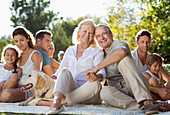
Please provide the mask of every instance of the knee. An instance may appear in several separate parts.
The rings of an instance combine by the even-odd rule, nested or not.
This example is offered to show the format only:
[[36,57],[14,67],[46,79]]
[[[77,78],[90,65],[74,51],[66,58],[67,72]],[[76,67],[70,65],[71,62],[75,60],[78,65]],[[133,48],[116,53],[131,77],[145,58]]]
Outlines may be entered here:
[[60,71],[59,76],[70,76],[71,74],[71,72],[66,68],[64,68]]
[[12,83],[13,83],[17,82],[18,76],[17,74],[14,74],[10,76],[9,79],[11,82]]
[[0,101],[5,103],[9,101],[9,100],[12,95],[9,91],[10,90],[6,89],[2,92],[0,99]]
[[98,81],[91,82],[95,85],[93,85],[94,87],[95,92],[96,90],[96,94],[101,91],[102,87],[101,83],[97,80]]
[[[114,93],[114,89],[116,92],[116,88],[114,87],[106,86],[102,88],[100,92],[100,98],[104,101],[110,98],[109,96]],[[113,89],[110,89],[111,88]]]
[[127,56],[125,57],[120,61],[124,63],[131,62],[133,61],[131,57],[129,56]]

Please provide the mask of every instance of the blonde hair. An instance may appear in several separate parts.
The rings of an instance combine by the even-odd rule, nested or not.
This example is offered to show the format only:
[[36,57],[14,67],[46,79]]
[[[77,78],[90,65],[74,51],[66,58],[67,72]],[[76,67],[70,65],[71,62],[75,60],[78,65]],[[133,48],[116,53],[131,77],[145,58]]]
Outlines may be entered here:
[[[83,20],[82,20],[74,30],[72,38],[72,43],[74,44],[78,44],[80,42],[79,31],[81,29],[82,25],[91,25],[94,29],[95,31],[96,25],[92,19],[85,19]],[[92,42],[91,43],[92,47],[96,47],[97,43],[95,37],[94,37]]]

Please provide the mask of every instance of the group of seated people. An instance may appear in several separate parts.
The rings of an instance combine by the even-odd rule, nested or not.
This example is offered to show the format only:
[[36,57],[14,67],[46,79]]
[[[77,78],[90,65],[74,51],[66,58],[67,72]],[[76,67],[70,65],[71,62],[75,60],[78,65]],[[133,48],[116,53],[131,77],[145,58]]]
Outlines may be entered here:
[[[108,26],[102,24],[96,25],[92,19],[86,19],[81,21],[75,29],[73,38],[77,43],[73,46],[69,46],[65,53],[62,51],[58,53],[64,56],[61,62],[52,58],[54,53],[54,45],[52,42],[52,33],[48,30],[41,30],[36,33],[35,37],[36,41],[36,46],[35,43],[34,38],[30,31],[25,28],[20,26],[16,27],[12,34],[15,46],[11,45],[6,46],[1,54],[4,64],[0,64],[0,102],[18,102],[23,101],[34,95],[34,90],[23,92],[20,90],[21,86],[18,81],[21,77],[25,77],[31,70],[42,71],[55,80],[54,95],[53,101],[46,104],[58,110],[64,103],[71,104],[104,104],[128,110],[144,109],[146,114],[158,113],[160,105],[153,103],[157,100],[163,100],[165,101],[170,99],[170,76],[166,70],[162,67],[163,59],[157,54],[148,52],[151,40],[151,33],[147,30],[144,29],[138,32],[136,36],[136,40],[137,48],[131,52],[127,42],[120,40],[114,40],[112,32]],[[42,105],[41,101],[38,105]],[[165,87],[165,81],[167,84]],[[102,84],[106,84],[103,87]]]

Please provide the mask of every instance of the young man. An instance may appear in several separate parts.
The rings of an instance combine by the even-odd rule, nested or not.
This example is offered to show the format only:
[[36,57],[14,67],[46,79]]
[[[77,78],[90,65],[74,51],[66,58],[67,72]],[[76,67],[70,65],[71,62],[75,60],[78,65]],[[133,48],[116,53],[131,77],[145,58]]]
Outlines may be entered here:
[[95,32],[95,36],[97,40],[99,45],[103,48],[106,55],[105,59],[98,65],[87,72],[86,75],[89,79],[91,77],[92,80],[95,80],[94,76],[90,77],[92,76],[89,75],[97,73],[97,71],[101,69],[106,67],[107,76],[106,79],[108,86],[106,86],[101,90],[100,95],[101,99],[108,105],[110,105],[124,109],[138,109],[140,105],[140,107],[145,109],[145,114],[150,114],[159,112],[156,106],[153,105],[151,96],[149,90],[149,85],[147,80],[137,69],[132,59],[130,50],[126,42],[119,40],[113,40],[113,36],[111,31],[109,27],[105,25],[98,25],[96,28]]
[[[143,29],[139,31],[136,36],[136,41],[135,41],[137,45],[137,48],[133,51],[132,52],[132,56],[138,69],[141,73],[145,72],[148,68],[146,64],[146,60],[148,56],[150,53],[148,51],[150,47],[151,38],[151,34],[148,30],[144,29]],[[157,100],[162,98],[162,99],[166,100],[170,97],[170,93],[167,89],[163,88],[154,87],[150,86],[150,89],[153,94],[152,95],[153,100]],[[161,66],[160,72],[163,78],[168,84],[169,86],[170,82],[170,76],[166,70],[162,67]]]
[[35,39],[36,37],[36,44],[37,48],[40,52],[43,58],[43,63],[42,68],[44,73],[45,73],[51,77],[52,74],[54,74],[53,71],[53,67],[52,69],[50,59],[46,52],[48,52],[49,48],[51,44],[52,39],[51,36],[52,38],[52,33],[48,30],[39,30],[36,34]]

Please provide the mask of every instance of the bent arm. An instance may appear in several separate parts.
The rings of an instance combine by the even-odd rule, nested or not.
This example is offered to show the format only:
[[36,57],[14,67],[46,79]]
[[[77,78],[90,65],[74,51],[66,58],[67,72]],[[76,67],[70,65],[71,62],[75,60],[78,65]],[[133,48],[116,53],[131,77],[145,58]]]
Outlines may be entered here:
[[126,57],[129,52],[127,48],[123,47],[117,49],[111,53],[98,65],[94,68],[96,73],[98,71],[101,69],[113,64],[117,63],[123,59],[125,57]]
[[166,100],[170,99],[170,90],[166,88],[161,88],[150,86],[150,91],[159,95],[162,99]]
[[59,68],[60,64],[54,59],[50,58],[52,68],[57,69]]
[[167,82],[170,80],[170,76],[168,72],[162,67],[161,66],[160,72],[164,80]]

